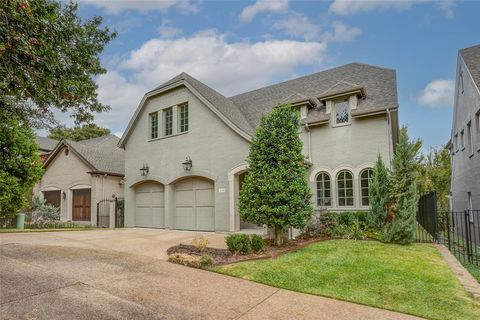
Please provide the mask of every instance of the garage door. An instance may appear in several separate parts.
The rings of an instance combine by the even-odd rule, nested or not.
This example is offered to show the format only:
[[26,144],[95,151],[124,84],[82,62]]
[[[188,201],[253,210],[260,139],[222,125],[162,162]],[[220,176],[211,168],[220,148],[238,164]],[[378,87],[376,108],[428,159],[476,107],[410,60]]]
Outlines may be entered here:
[[135,224],[137,227],[160,228],[164,228],[164,188],[162,184],[151,182],[145,182],[135,188]]
[[214,231],[214,183],[208,180],[199,178],[191,178],[178,182],[175,186],[175,211],[174,220],[176,229],[196,230],[205,231]]

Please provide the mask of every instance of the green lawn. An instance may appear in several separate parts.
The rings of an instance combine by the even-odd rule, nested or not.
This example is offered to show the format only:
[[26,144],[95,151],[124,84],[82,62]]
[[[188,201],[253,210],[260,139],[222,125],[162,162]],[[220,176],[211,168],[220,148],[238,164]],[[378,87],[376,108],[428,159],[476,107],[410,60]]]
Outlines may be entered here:
[[434,246],[430,244],[415,244],[408,246],[385,244],[375,241],[333,240],[316,243],[296,252],[284,255],[276,259],[260,260],[239,263],[213,268],[214,271],[287,289],[345,300],[433,319],[480,319],[480,304],[472,299],[459,283]]

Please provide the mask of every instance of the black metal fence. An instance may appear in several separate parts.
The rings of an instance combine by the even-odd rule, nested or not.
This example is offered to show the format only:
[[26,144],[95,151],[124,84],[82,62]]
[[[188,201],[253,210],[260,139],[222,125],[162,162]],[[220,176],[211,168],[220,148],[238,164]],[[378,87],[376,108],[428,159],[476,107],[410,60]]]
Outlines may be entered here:
[[480,267],[480,210],[448,211],[437,211],[436,200],[436,193],[432,192],[424,194],[420,197],[417,215],[417,242],[432,242],[444,244],[461,262],[474,264]]
[[113,199],[106,199],[100,200],[97,204],[97,227],[102,228],[110,228],[110,216],[114,214],[114,223],[115,223],[114,227],[119,228],[124,227],[124,198],[115,198]]

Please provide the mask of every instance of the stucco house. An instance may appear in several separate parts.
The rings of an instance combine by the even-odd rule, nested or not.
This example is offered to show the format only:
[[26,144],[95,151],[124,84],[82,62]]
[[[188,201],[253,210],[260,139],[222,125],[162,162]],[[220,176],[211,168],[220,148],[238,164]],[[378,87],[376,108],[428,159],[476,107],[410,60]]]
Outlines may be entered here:
[[43,165],[44,172],[40,181],[34,188],[34,193],[43,195],[46,202],[60,208],[61,220],[80,222],[97,225],[96,206],[100,200],[118,197],[123,197],[124,191],[124,150],[117,147],[120,138],[112,135],[105,136],[76,142],[68,140],[61,140],[51,152]]
[[472,47],[459,50],[458,55],[454,106],[451,139],[449,146],[451,152],[452,166],[451,193],[452,207],[453,211],[459,211],[476,209],[480,209],[480,44]]
[[36,143],[38,147],[40,156],[42,163],[46,160],[50,153],[55,147],[58,143],[58,141],[56,140],[45,137],[39,136],[37,135],[35,138]]
[[249,226],[239,219],[238,198],[244,176],[248,171],[246,160],[249,150],[249,144],[262,115],[267,113],[279,104],[290,103],[300,111],[302,124],[299,134],[304,144],[303,152],[310,166],[308,181],[314,195],[311,200],[317,210],[367,210],[369,203],[369,184],[373,166],[379,153],[389,165],[398,136],[398,106],[395,70],[357,63],[353,63],[241,94],[228,98],[186,73],[182,73],[144,95],[119,143],[125,150],[125,225],[130,226],[215,231],[235,231]]

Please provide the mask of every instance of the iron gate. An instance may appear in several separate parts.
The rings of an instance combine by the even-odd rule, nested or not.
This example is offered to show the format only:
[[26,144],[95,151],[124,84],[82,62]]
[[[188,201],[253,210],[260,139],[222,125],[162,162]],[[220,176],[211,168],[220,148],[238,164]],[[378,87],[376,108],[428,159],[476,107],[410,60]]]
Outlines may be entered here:
[[416,240],[419,242],[432,242],[444,244],[460,261],[480,266],[480,210],[448,211],[437,211],[437,198],[435,192],[430,192],[422,195],[419,200],[417,216],[417,233]]
[[119,228],[124,227],[124,198],[115,198],[113,199],[106,199],[100,200],[97,204],[97,228],[110,228],[110,217],[113,213],[114,217],[113,221],[115,225],[112,227]]

